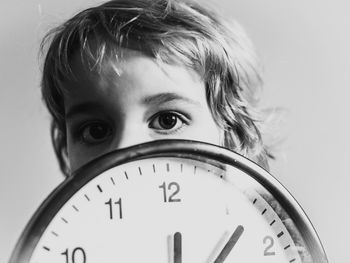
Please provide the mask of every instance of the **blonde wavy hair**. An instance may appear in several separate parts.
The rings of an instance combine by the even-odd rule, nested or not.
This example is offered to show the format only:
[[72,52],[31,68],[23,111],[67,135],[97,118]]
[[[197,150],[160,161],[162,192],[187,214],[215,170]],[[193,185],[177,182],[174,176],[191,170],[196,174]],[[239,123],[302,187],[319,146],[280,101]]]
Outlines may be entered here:
[[128,48],[137,50],[159,61],[171,64],[179,64],[195,70],[201,77],[205,84],[208,105],[215,121],[224,133],[222,146],[237,152],[258,163],[268,170],[268,158],[272,156],[263,141],[260,129],[263,124],[261,117],[257,109],[258,95],[262,85],[261,70],[252,45],[242,28],[235,22],[228,22],[210,9],[191,1],[179,0],[113,0],[97,6],[87,9],[79,13],[61,25],[51,30],[43,39],[41,49],[45,55],[44,59],[42,79],[42,96],[52,117],[51,132],[54,148],[62,171],[66,175],[70,175],[68,162],[66,136],[66,129],[63,94],[65,88],[60,84],[65,80],[75,76],[71,68],[72,55],[79,51],[86,66],[91,70],[99,71],[107,60],[119,54],[121,48]]

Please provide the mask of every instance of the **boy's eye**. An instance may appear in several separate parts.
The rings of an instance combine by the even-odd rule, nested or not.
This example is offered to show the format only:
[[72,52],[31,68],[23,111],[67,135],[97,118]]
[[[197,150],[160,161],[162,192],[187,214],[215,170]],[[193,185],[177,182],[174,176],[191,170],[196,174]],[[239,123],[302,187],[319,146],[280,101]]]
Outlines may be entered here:
[[112,130],[109,125],[106,124],[101,122],[94,122],[84,125],[81,129],[81,135],[83,142],[87,143],[92,144],[100,143],[107,139],[112,133]]
[[152,119],[149,125],[150,128],[160,131],[169,132],[174,132],[182,128],[186,123],[185,119],[181,114],[174,112],[162,112],[155,115]]

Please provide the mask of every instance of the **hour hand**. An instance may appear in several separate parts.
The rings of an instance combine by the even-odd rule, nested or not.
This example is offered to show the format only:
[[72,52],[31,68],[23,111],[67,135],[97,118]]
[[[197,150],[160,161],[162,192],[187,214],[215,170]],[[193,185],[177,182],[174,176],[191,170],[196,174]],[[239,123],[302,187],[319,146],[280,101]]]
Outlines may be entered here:
[[180,232],[176,232],[174,235],[173,239],[174,243],[174,263],[182,263],[182,237]]
[[235,230],[228,241],[223,248],[220,253],[215,260],[214,263],[223,263],[235,245],[242,234],[244,230],[244,227],[241,225],[239,225]]

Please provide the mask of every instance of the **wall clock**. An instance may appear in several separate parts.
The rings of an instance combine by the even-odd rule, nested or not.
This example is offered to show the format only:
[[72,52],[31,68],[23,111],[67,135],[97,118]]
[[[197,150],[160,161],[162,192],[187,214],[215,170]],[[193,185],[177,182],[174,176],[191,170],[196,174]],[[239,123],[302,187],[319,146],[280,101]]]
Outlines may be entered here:
[[249,262],[292,263],[327,262],[326,256],[315,230],[302,209],[290,194],[273,176],[257,165],[236,153],[220,147],[195,141],[173,140],[165,140],[151,142],[112,152],[93,161],[83,167],[57,187],[38,209],[26,227],[10,259],[10,263],[42,263],[46,262],[61,263],[121,262],[125,263],[146,262],[177,263],[226,263]]

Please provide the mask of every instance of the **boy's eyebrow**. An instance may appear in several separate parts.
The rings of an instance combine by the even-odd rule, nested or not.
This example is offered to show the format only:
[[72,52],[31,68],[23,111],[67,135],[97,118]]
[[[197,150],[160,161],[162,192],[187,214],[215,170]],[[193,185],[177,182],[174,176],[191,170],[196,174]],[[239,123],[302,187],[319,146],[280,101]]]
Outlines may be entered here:
[[[177,100],[181,100],[192,104],[200,107],[200,103],[196,101],[186,97],[180,95],[175,93],[161,93],[154,95],[148,96],[142,99],[142,103],[144,104],[151,105],[158,105],[166,103],[172,101]],[[68,119],[73,118],[71,117],[75,115],[83,112],[86,113],[93,113],[95,112],[103,109],[103,106],[96,102],[86,102],[79,104],[75,105],[70,108],[68,108],[67,112],[65,114],[65,118]]]
[[158,105],[166,103],[171,101],[178,100],[186,101],[187,102],[195,105],[200,106],[200,103],[187,97],[185,97],[175,93],[161,93],[159,94],[153,95],[143,98],[142,103],[145,104],[151,105],[153,104]]

